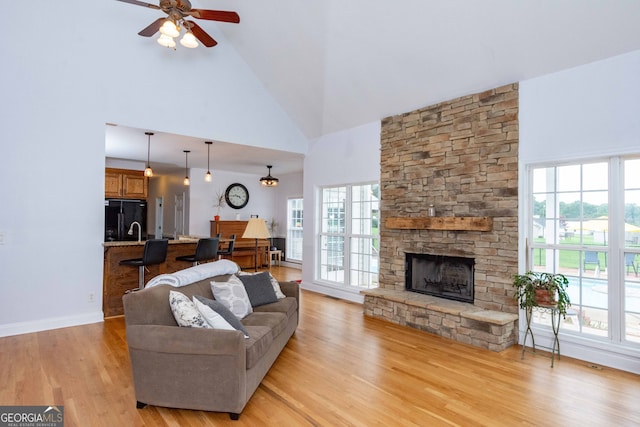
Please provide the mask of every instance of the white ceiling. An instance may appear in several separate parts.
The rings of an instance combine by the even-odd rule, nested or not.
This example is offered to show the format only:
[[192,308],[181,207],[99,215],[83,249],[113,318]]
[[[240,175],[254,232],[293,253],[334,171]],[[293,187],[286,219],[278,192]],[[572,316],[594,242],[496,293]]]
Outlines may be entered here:
[[[466,94],[528,79],[640,49],[640,0],[562,0],[550,1],[528,0],[351,0],[346,2],[333,0],[268,0],[239,2],[234,0],[191,0],[194,8],[232,10],[239,12],[241,20],[239,25],[198,21],[205,30],[216,33],[219,43],[231,43],[260,80],[307,137],[312,139],[328,133],[350,128]],[[274,175],[302,168],[301,156],[243,146],[234,161],[240,171],[260,174],[267,162],[274,163]],[[111,142],[111,137],[128,134],[122,127],[107,127],[107,157],[147,159],[145,129],[132,130],[130,143],[141,144],[142,149]],[[188,144],[203,147],[206,168],[206,147],[202,140],[166,135],[167,139],[175,139],[171,149]],[[220,156],[234,145],[220,143],[220,148],[213,147]],[[147,10],[144,14],[151,22],[159,12]],[[122,4],[123,13],[142,7]],[[149,49],[160,48],[149,42]],[[164,137],[158,137],[158,146]]]
[[[208,163],[212,172],[219,170],[259,175],[268,175],[267,165],[272,165],[272,176],[302,171],[303,154],[267,149],[211,140],[210,155],[208,162],[207,146],[204,139],[151,130],[108,124],[105,127],[105,138],[106,156],[111,159],[122,160],[134,160],[146,163],[149,156],[151,166],[154,172],[167,173],[185,168],[185,154],[182,150],[191,150],[188,154],[188,167],[207,169]],[[145,132],[155,132],[152,136],[148,137]]]

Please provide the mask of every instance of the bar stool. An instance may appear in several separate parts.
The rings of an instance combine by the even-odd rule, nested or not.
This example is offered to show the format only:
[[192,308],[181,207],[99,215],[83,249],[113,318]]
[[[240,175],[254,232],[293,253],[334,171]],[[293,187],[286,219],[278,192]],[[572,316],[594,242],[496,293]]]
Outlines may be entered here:
[[139,270],[139,289],[143,289],[145,284],[144,273],[146,266],[160,264],[165,262],[168,248],[168,239],[150,239],[145,242],[142,258],[128,259],[120,261],[120,265],[136,266]]
[[181,261],[185,261],[192,262],[194,266],[198,265],[201,261],[216,260],[218,252],[219,238],[202,238],[198,240],[195,252],[195,254],[191,255],[178,256],[175,260]]
[[218,259],[221,259],[223,255],[232,256],[235,244],[236,236],[237,235],[233,234],[230,239],[229,244],[227,249],[222,251],[218,250]]

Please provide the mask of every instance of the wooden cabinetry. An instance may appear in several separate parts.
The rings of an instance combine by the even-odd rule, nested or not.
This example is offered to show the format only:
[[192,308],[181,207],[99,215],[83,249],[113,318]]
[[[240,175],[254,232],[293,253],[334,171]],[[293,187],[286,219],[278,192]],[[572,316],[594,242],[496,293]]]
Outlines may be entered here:
[[[105,317],[117,316],[124,314],[122,298],[126,291],[138,288],[139,273],[138,268],[119,264],[122,260],[127,259],[142,258],[145,242],[109,242],[104,244],[103,291],[103,312]],[[193,254],[196,247],[197,241],[189,241],[169,240],[166,259],[163,263],[146,267],[145,282],[147,282],[159,274],[172,273],[190,267],[190,263],[176,260],[176,257]]]
[[[210,221],[210,236],[214,237],[220,234],[223,239],[227,239],[235,234],[236,238],[233,255],[224,257],[235,261],[242,269],[253,269],[256,264],[256,239],[244,239],[240,236],[244,234],[248,221]],[[258,239],[257,246],[257,264],[259,268],[264,265],[268,265],[268,251],[270,244],[269,239]]]
[[105,198],[121,198],[146,199],[148,195],[148,180],[144,175],[143,171],[128,170],[124,169],[105,168]]

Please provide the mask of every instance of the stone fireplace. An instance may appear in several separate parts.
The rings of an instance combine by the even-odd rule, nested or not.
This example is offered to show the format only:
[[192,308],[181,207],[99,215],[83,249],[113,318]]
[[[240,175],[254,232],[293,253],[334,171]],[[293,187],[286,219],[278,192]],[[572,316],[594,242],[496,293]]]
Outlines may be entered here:
[[[480,93],[466,96],[400,115],[383,119],[381,133],[380,265],[379,288],[365,291],[364,314],[424,330],[467,343],[498,351],[517,343],[517,306],[512,289],[512,277],[517,273],[518,255],[518,84],[511,84]],[[406,291],[406,254],[472,259],[473,293],[465,301],[436,297],[430,292],[417,293]],[[441,286],[448,293],[469,292],[459,284]],[[435,205],[436,217],[429,217],[429,205]]]

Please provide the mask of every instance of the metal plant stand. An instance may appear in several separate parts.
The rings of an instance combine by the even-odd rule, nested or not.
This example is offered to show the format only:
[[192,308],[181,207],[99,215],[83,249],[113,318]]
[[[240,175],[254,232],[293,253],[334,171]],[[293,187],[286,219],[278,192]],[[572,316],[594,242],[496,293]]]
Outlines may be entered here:
[[532,314],[534,310],[545,312],[549,312],[551,315],[551,324],[554,337],[553,340],[553,344],[551,354],[551,367],[554,368],[554,358],[557,351],[558,359],[560,358],[560,345],[558,337],[558,332],[559,332],[561,316],[560,317],[559,309],[555,306],[541,306],[528,307],[525,311],[527,327],[523,343],[521,359],[524,359],[527,338],[530,334],[532,345],[532,350],[535,354],[535,340],[533,332],[531,329]]

